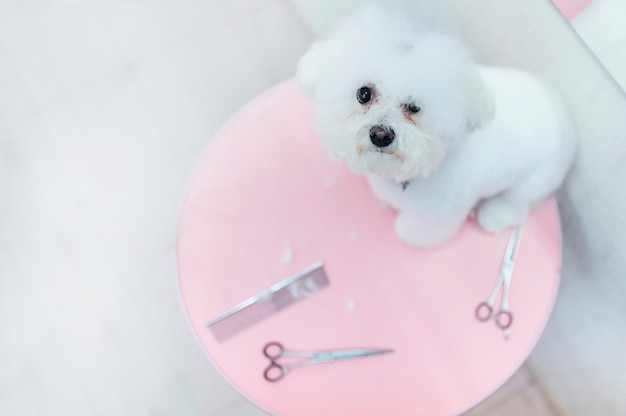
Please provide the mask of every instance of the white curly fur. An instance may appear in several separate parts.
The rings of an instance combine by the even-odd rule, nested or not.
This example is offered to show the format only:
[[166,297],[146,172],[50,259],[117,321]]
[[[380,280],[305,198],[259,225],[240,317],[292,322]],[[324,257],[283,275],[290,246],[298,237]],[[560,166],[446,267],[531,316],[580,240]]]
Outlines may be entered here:
[[[302,89],[316,100],[318,106],[317,125],[325,147],[332,159],[345,163],[354,172],[367,175],[374,193],[399,211],[395,227],[399,237],[408,243],[420,247],[439,245],[452,237],[478,204],[477,220],[484,229],[496,233],[524,220],[530,209],[559,187],[573,162],[576,146],[574,129],[558,96],[533,75],[512,69],[479,66],[475,64],[467,47],[451,36],[425,24],[404,11],[380,6],[374,2],[347,19],[326,39],[314,44],[298,63],[298,78]],[[380,125],[394,133],[393,143],[384,147],[374,145],[370,136],[370,128]],[[365,85],[372,91],[372,99],[364,105],[357,100],[357,91]],[[410,103],[420,108],[416,114],[406,110]],[[409,180],[409,186],[398,185]]]

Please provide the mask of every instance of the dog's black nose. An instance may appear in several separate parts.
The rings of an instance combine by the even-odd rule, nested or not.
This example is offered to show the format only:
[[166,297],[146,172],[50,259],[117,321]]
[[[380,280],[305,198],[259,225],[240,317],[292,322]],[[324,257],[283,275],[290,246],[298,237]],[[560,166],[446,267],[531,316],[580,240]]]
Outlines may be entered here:
[[378,125],[371,127],[370,132],[370,138],[372,143],[376,146],[382,148],[389,146],[393,142],[395,138],[395,132],[390,128]]

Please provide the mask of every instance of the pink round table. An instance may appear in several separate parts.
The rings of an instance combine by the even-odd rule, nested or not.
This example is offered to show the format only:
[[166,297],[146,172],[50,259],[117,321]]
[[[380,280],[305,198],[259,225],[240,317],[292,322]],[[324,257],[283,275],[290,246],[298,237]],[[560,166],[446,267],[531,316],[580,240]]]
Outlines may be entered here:
[[[333,415],[447,415],[463,413],[493,393],[520,367],[537,341],[549,317],[558,289],[561,253],[560,226],[555,200],[550,200],[537,209],[524,225],[511,286],[510,304],[515,319],[508,340],[492,321],[478,322],[474,314],[477,305],[488,298],[499,271],[509,235],[494,236],[483,232],[470,220],[456,238],[441,248],[421,251],[399,242],[393,231],[394,212],[382,206],[373,197],[364,178],[328,161],[313,125],[314,103],[302,95],[293,79],[274,88],[244,107],[213,139],[189,187],[180,220],[177,248],[180,291],[189,321],[200,345],[220,373],[248,399],[271,414],[284,416]],[[330,284],[318,293],[256,323],[230,339],[218,342],[205,323],[257,293],[308,268],[317,261],[324,261]],[[279,340],[287,349],[308,351],[348,348],[393,348],[392,354],[300,368],[273,384],[262,378],[268,361],[261,352],[265,343]]]

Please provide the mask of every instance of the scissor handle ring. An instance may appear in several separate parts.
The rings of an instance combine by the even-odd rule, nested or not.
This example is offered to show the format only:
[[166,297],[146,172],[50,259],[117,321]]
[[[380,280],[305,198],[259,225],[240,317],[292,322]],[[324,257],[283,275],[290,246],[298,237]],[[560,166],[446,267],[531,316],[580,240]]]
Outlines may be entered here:
[[[481,322],[484,322],[490,319],[493,315],[493,307],[486,302],[482,302],[476,307],[475,312],[476,319]],[[487,313],[487,314],[480,313],[486,309]]]
[[263,349],[263,354],[269,359],[273,362],[275,360],[279,358],[283,355],[284,351],[284,347],[280,343],[276,342],[271,342],[267,344],[266,344]]
[[[512,313],[506,310],[499,310],[495,315],[494,319],[498,327],[503,330],[510,328],[513,322],[513,317]],[[504,319],[501,317],[505,317]]]
[[286,375],[287,371],[285,367],[280,365],[273,361],[269,365],[264,372],[264,378],[269,382],[276,382],[282,379]]

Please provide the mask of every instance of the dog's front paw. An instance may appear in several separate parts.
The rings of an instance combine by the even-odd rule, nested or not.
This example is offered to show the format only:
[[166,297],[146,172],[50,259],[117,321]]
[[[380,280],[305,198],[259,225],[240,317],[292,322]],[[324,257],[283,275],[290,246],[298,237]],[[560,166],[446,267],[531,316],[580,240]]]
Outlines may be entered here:
[[420,248],[430,248],[439,245],[448,240],[450,236],[448,231],[440,227],[433,227],[432,224],[428,225],[420,221],[412,215],[402,212],[397,215],[395,222],[395,230],[398,237],[404,242],[412,246]]
[[522,223],[529,209],[524,206],[517,205],[508,200],[496,198],[486,201],[479,209],[476,218],[482,229],[494,234],[500,234],[510,227]]

